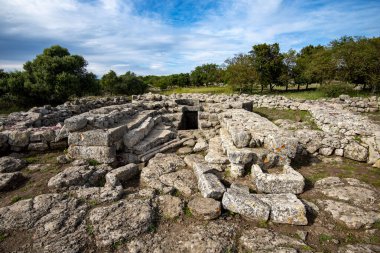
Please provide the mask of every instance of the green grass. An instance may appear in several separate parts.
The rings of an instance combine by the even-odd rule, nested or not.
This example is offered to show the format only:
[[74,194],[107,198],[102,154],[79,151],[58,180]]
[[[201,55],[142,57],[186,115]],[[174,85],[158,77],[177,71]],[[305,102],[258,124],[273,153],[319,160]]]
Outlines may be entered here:
[[203,93],[222,94],[232,94],[233,92],[232,88],[229,86],[221,86],[223,87],[215,86],[209,86],[205,87],[201,86],[203,87],[192,87],[176,88],[160,92],[164,95],[169,95],[175,93]]
[[94,231],[94,229],[92,225],[87,225],[86,230],[88,235],[91,235],[89,236],[93,235]]
[[0,233],[0,242],[4,241],[8,236],[8,235],[1,232]]
[[23,199],[22,198],[21,196],[14,196],[11,200],[11,204],[13,204]]
[[294,110],[284,110],[269,108],[259,107],[261,108],[253,108],[253,112],[257,113],[258,114],[269,119],[270,121],[274,121],[280,119],[286,119],[291,120],[297,122],[303,122],[307,124],[311,129],[318,129],[318,127],[315,123],[311,115],[308,111]]
[[187,205],[185,205],[183,209],[184,215],[187,217],[192,217],[193,215],[191,211]]
[[325,234],[321,234],[320,236],[319,234],[319,239],[320,243],[324,243],[329,241],[333,239],[332,236]]
[[97,160],[93,159],[89,159],[88,162],[90,166],[96,166],[100,164]]

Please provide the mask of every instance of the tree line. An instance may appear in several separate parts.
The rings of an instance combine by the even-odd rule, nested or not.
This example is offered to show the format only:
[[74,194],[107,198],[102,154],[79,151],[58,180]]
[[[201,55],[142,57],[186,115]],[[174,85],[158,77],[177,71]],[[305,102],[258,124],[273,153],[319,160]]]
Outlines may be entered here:
[[26,106],[37,105],[49,103],[54,104],[62,103],[72,96],[111,94],[123,94],[128,95],[145,93],[149,87],[156,87],[162,90],[175,87],[218,85],[231,85],[235,91],[254,93],[258,88],[261,92],[265,89],[272,91],[277,86],[282,86],[286,91],[290,85],[307,85],[318,82],[323,87],[333,87],[332,83],[340,82],[340,86],[350,87],[354,84],[360,84],[374,93],[379,91],[380,85],[380,37],[369,38],[345,36],[339,39],[333,40],[327,46],[316,45],[307,45],[298,52],[292,49],[282,53],[278,43],[270,44],[265,43],[254,45],[251,51],[239,54],[227,59],[220,65],[209,63],[198,66],[189,73],[183,73],[164,76],[139,76],[130,71],[118,76],[112,69],[99,79],[86,69],[88,63],[81,55],[72,55],[66,48],[56,45],[46,49],[34,59],[25,63],[22,71],[6,72],[0,69],[0,106],[5,107],[4,103]]

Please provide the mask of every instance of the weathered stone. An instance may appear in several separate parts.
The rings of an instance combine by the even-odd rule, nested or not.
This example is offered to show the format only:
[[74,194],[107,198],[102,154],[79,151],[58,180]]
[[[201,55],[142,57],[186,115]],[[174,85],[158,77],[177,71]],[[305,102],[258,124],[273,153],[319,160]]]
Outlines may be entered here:
[[192,153],[193,149],[191,147],[185,146],[186,147],[182,147],[177,150],[177,154],[182,155],[188,154]]
[[152,233],[141,236],[128,242],[118,253],[125,252],[142,253],[159,252],[181,252],[204,253],[214,252],[217,253],[230,252],[236,249],[236,244],[234,239],[236,235],[236,227],[234,224],[230,224],[226,222],[217,220],[218,221],[211,221],[206,224],[198,224],[192,223],[179,229],[170,230],[166,233]]
[[188,207],[194,216],[204,220],[210,220],[215,219],[219,217],[221,213],[221,203],[211,198],[208,198],[196,197],[188,203]]
[[59,173],[50,179],[48,183],[48,187],[56,189],[64,188],[72,186],[96,186],[101,180],[104,176],[111,168],[107,166],[96,166],[98,167],[92,166],[84,165],[82,166],[75,166],[67,168],[64,171]]
[[123,193],[123,190],[121,186],[117,186],[115,187],[88,187],[90,188],[82,187],[82,188],[71,191],[77,198],[86,200],[93,201],[97,204],[110,201],[114,201],[118,200],[122,197]]
[[344,157],[354,160],[363,162],[367,161],[368,157],[368,148],[365,147],[354,141],[351,141],[344,149]]
[[115,147],[97,146],[75,146],[71,145],[68,149],[68,155],[72,158],[89,159],[93,159],[101,163],[111,163],[115,161],[116,159],[116,151]]
[[206,154],[205,159],[208,163],[223,164],[224,164],[228,162],[228,160],[227,156],[223,154],[222,144],[221,141],[220,137],[215,137],[209,140],[209,149],[207,155]]
[[28,150],[31,151],[45,151],[49,149],[49,147],[47,143],[46,143],[40,142],[42,143],[30,143],[28,146]]
[[19,244],[13,245],[16,251],[25,251],[25,249],[34,252],[84,252],[88,243],[88,236],[86,230],[86,222],[85,218],[87,207],[84,203],[74,198],[56,194],[44,194],[31,199],[22,200],[10,206],[0,208],[0,228],[3,232],[17,230],[32,233],[33,241],[25,240],[19,241]]
[[96,244],[98,247],[111,245],[122,240],[130,240],[148,231],[150,226],[151,226],[154,218],[154,212],[149,200],[135,199],[137,200],[123,200],[109,206],[94,208],[89,215],[89,220],[93,227],[93,232],[96,239]]
[[248,146],[251,140],[251,134],[247,131],[242,128],[231,128],[229,131],[234,144],[237,148],[241,148],[246,147]]
[[344,182],[338,177],[328,177],[319,180],[315,182],[314,186],[317,188],[325,188],[335,186],[343,186],[344,184]]
[[206,141],[202,138],[198,139],[198,140],[193,149],[194,152],[198,152],[205,151],[208,147],[208,145]]
[[86,126],[88,121],[86,117],[81,115],[76,115],[78,116],[74,116],[65,120],[64,123],[66,129],[71,132],[77,131],[84,128]]
[[18,186],[19,183],[24,179],[23,175],[19,172],[14,172],[10,173],[0,173],[0,191],[7,191],[12,189]]
[[8,156],[3,156],[5,157],[0,157],[0,173],[4,173],[15,172],[20,170],[26,166],[26,162],[20,159],[15,158]]
[[238,213],[245,217],[249,219],[267,221],[269,217],[270,213],[270,209],[269,205],[264,202],[255,196],[256,195],[243,193],[241,191],[237,191],[230,188],[224,193],[222,201],[223,207],[224,208],[235,213]]
[[9,132],[8,137],[8,142],[11,146],[23,148],[27,146],[29,143],[29,138],[30,132],[26,131],[20,131],[17,130]]
[[169,195],[162,195],[164,196],[159,196],[158,200],[159,202],[159,207],[161,214],[164,218],[172,219],[181,216],[183,212],[183,206],[184,206],[181,199],[177,197]]
[[364,244],[358,244],[354,245],[348,245],[342,246],[338,249],[338,253],[376,253],[380,252],[380,246],[376,245]]
[[131,179],[139,174],[139,170],[138,165],[132,163],[127,165],[126,165],[113,170],[107,173],[105,177],[106,181],[106,185],[113,187],[120,185],[121,185],[127,181],[127,180]]
[[248,250],[254,252],[258,252],[262,253],[267,252],[290,253],[297,253],[299,249],[306,247],[306,244],[299,240],[271,231],[267,229],[259,228],[248,230],[244,230],[242,235],[239,240],[241,245],[244,250]]
[[380,214],[372,211],[366,211],[357,207],[341,202],[330,200],[317,200],[318,205],[322,206],[323,210],[331,214],[334,220],[342,223],[351,229],[370,228],[375,222],[380,221]]
[[259,166],[254,164],[252,167],[252,171],[251,174],[256,184],[257,189],[262,192],[269,193],[292,193],[297,194],[302,193],[305,185],[304,179],[302,175],[289,166],[288,165],[284,165],[282,173],[278,174],[272,174],[264,173]]
[[245,172],[245,168],[244,164],[239,164],[231,163],[230,171],[231,177],[236,178],[241,177],[243,176]]
[[159,177],[160,181],[167,186],[173,187],[183,194],[183,195],[188,196],[192,195],[196,190],[196,180],[193,173],[190,170],[184,169],[171,173],[165,174]]
[[280,223],[296,225],[307,225],[308,221],[306,217],[306,211],[305,207],[301,201],[293,194],[266,194],[268,195],[261,194],[255,195],[255,196],[270,206],[271,211],[270,212],[270,220],[276,223]]
[[198,181],[198,188],[204,198],[209,198],[218,199],[222,198],[223,194],[226,190],[224,186],[217,177],[217,176],[211,173],[207,173],[200,175]]

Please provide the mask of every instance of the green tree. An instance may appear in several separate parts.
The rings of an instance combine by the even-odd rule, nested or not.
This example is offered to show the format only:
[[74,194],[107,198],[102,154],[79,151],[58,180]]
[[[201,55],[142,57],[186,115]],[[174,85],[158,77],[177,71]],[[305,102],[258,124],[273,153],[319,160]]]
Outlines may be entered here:
[[65,48],[56,45],[44,50],[42,54],[38,55],[34,60],[26,62],[24,65],[25,75],[24,90],[28,95],[28,99],[33,99],[36,103],[43,102],[51,102],[56,103],[66,101],[71,95],[81,96],[87,94],[91,94],[95,91],[99,90],[97,81],[94,74],[88,73],[86,69],[87,63],[83,57],[78,55],[70,55],[69,51]]
[[295,71],[297,57],[297,53],[295,50],[291,49],[289,51],[283,54],[283,68],[284,68],[280,77],[280,80],[283,85],[284,83],[286,87],[286,91],[288,90],[289,82],[295,78]]
[[114,92],[115,87],[120,83],[120,80],[116,73],[112,70],[111,69],[108,73],[103,75],[100,81],[100,84],[103,90],[103,91],[111,93]]
[[220,82],[222,77],[221,70],[219,66],[215,64],[202,64],[204,65],[198,66],[191,72],[190,77],[191,83],[196,86],[207,85]]
[[225,78],[228,84],[232,86],[234,90],[239,90],[240,92],[249,90],[253,94],[253,88],[257,81],[258,76],[253,63],[251,56],[246,54],[239,54],[234,57],[226,60],[225,62],[227,65],[225,72]]
[[274,86],[280,84],[281,82],[280,78],[283,70],[283,57],[280,52],[280,48],[278,43],[272,44],[268,44],[264,43],[264,44],[253,45],[253,49],[250,53],[253,59],[254,65],[257,72],[259,80],[262,86],[262,91],[265,86],[269,85],[271,91],[273,90]]

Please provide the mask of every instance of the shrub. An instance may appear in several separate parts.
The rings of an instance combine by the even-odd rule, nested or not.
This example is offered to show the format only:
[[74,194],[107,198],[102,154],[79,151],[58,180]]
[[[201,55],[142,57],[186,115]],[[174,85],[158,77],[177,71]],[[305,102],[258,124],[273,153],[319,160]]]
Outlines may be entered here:
[[322,87],[318,88],[323,92],[325,96],[330,97],[337,97],[341,95],[342,94],[349,94],[353,93],[353,88],[348,84],[339,83],[336,83],[332,84],[325,84],[320,86]]

